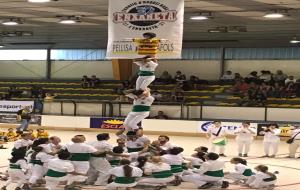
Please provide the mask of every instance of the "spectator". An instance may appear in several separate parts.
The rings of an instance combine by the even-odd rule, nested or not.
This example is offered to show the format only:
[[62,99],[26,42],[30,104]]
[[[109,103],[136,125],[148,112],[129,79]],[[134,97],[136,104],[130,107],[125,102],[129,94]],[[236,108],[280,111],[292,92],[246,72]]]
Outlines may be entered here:
[[297,89],[296,88],[296,84],[293,82],[289,82],[284,86],[286,86],[285,89],[285,97],[288,98],[292,98],[296,97],[296,93]]
[[219,79],[222,81],[229,82],[234,80],[235,79],[235,75],[233,75],[232,71],[226,71],[224,75],[223,73],[223,76]]
[[177,102],[185,102],[185,98],[183,92],[177,92],[173,98],[174,101]]
[[247,82],[252,83],[250,82],[258,83],[258,79],[257,72],[255,71],[253,71],[248,75],[247,76],[245,79]]
[[88,88],[89,86],[90,78],[89,78],[85,75],[84,75],[81,80],[81,84],[82,88]]
[[189,84],[191,85],[193,89],[199,89],[199,84],[203,83],[202,82],[199,78],[193,75],[191,75],[189,80]]
[[40,96],[40,90],[37,86],[33,85],[31,85],[31,90],[30,88],[31,94],[31,98],[36,98]]
[[50,93],[46,93],[45,96],[44,101],[50,102],[54,100],[54,98],[58,95],[54,94],[53,95]]
[[89,82],[89,87],[90,87],[94,88],[99,86],[100,82],[100,79],[98,78],[94,75],[92,75]]
[[10,100],[12,98],[8,95],[10,94],[2,94],[1,99],[2,100]]
[[237,80],[235,84],[229,91],[230,92],[234,94],[238,94],[236,95],[242,94],[240,95],[247,93],[247,92],[249,88],[248,82],[247,84],[244,80]]
[[182,82],[186,80],[186,76],[185,75],[180,72],[182,71],[177,71],[175,77],[173,78],[177,81],[175,82]]
[[283,97],[284,93],[285,90],[283,84],[282,86],[280,82],[275,82],[273,86],[270,87],[270,96],[273,97],[277,98],[281,98]]
[[157,115],[152,118],[157,119],[168,119],[170,118],[166,115],[165,115],[163,111],[158,111]]
[[156,101],[161,102],[163,98],[163,95],[156,90],[154,90],[152,94],[151,93],[152,97],[154,97]]
[[289,83],[296,83],[297,80],[293,77],[295,76],[288,76],[288,77],[285,81],[285,85],[287,85]]
[[241,73],[235,73],[234,75],[234,79],[235,81],[242,80],[243,80],[243,77],[239,74]]
[[8,96],[11,97],[16,97],[20,98],[22,94],[22,92],[20,89],[19,91],[17,87],[13,85],[13,86],[10,87],[8,91]]
[[285,83],[283,82],[287,79],[287,75],[282,72],[282,70],[277,70],[276,74],[273,75],[273,78],[274,82],[283,83]]
[[180,83],[181,89],[184,91],[188,91],[193,90],[193,86],[194,87],[192,83],[189,81],[182,81],[184,82]]
[[170,92],[166,92],[168,93],[163,94],[161,101],[162,99],[162,102],[171,102],[172,100],[172,93]]
[[168,84],[172,83],[173,80],[171,75],[166,71],[164,71],[161,76],[157,79],[157,81],[163,83],[164,84]]
[[262,81],[268,83],[272,80],[272,75],[270,71],[266,71],[262,70],[261,73],[261,75],[259,77],[260,81]]

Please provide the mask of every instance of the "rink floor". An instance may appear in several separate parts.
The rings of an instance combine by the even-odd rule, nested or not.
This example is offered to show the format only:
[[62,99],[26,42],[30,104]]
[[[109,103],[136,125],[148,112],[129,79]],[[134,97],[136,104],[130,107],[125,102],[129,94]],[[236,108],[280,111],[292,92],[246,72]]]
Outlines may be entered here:
[[[275,171],[279,172],[278,176],[278,180],[276,190],[296,190],[300,189],[300,159],[293,159],[285,158],[288,154],[288,146],[285,142],[281,142],[280,145],[278,155],[276,158],[258,158],[263,155],[263,148],[261,140],[255,140],[252,145],[249,155],[248,159],[247,157],[249,167],[254,167],[260,164],[264,164],[268,166],[271,172]],[[185,150],[183,155],[191,155],[194,148],[201,145],[204,146],[209,146],[207,139],[203,137],[190,137],[174,136],[170,136],[170,142],[182,146]],[[49,135],[55,135],[61,137],[62,143],[66,143],[70,141],[71,137],[77,134],[81,134],[85,135],[88,141],[95,141],[97,132],[56,131],[49,131]],[[14,144],[11,143],[4,145],[10,149],[6,149],[0,150],[0,171],[5,171],[8,164],[8,159],[10,156],[11,149]],[[222,160],[229,161],[231,157],[237,156],[236,144],[234,139],[230,139],[225,152],[227,156],[226,158],[222,158]],[[193,189],[197,189],[197,187],[190,183],[183,183],[177,187],[168,187],[168,189],[180,189],[184,190]],[[237,185],[230,185],[229,189],[235,190],[242,189],[250,189]],[[233,171],[233,166],[227,162],[225,171]],[[111,134],[110,142],[115,145],[116,143],[116,136],[113,134]],[[104,189],[103,187],[89,186],[85,189]],[[157,139],[157,135],[146,135],[152,140]],[[8,190],[15,189],[12,185]],[[4,182],[0,181],[0,185],[2,186]],[[4,129],[0,131],[5,131],[8,129]],[[296,156],[300,156],[299,154]]]

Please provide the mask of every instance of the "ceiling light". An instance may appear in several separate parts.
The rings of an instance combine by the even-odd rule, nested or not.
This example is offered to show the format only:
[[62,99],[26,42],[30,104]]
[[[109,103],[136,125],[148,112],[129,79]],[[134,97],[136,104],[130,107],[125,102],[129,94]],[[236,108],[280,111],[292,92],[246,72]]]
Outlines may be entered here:
[[295,38],[294,36],[292,40],[290,40],[290,44],[291,43],[295,44],[300,43],[300,40],[297,40],[296,35]]
[[5,20],[1,23],[4,25],[10,26],[14,26],[20,24],[22,24],[23,23],[21,19],[17,18],[11,18],[7,20]]
[[6,46],[4,44],[0,44],[0,48],[4,48]]
[[281,18],[285,16],[285,15],[281,13],[275,13],[277,12],[273,13],[269,13],[263,16],[263,17],[268,18]]
[[210,19],[206,16],[198,15],[200,16],[193,16],[189,18],[192,20],[205,20]]
[[57,16],[62,18],[61,19],[59,22],[59,23],[64,24],[73,24],[81,22],[80,17],[81,16],[69,16],[65,17]]
[[28,2],[33,3],[46,3],[52,1],[50,0],[28,0]]
[[63,19],[59,21],[59,23],[64,24],[74,24],[77,22],[75,20],[67,19]]

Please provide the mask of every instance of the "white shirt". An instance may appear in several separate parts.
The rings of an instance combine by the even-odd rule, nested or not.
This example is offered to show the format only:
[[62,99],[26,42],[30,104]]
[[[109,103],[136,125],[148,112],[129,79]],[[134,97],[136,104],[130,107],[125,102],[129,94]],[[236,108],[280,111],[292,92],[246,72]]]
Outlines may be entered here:
[[162,156],[161,157],[163,161],[164,162],[170,165],[182,165],[182,164],[184,161],[183,156],[181,154],[177,155],[166,154]]
[[48,161],[50,160],[54,158],[55,157],[44,152],[39,152],[36,156],[36,160],[39,160],[44,163],[50,162]]
[[184,159],[190,161],[193,166],[199,166],[203,164],[203,160],[199,158],[193,157],[184,157]]
[[175,147],[179,147],[178,146],[169,142],[165,143],[165,144],[160,146],[160,148],[163,150],[167,150]]
[[48,153],[48,154],[53,152],[52,151],[52,150],[50,146],[48,145],[50,144],[40,144],[39,146],[43,148],[43,152]]
[[107,152],[112,151],[113,147],[112,145],[107,142],[109,141],[104,140],[102,141],[95,141],[88,144],[92,146],[100,152]]
[[[123,171],[123,166],[117,166],[117,167],[110,169],[108,172],[109,175],[113,175],[117,177],[125,177],[124,170]],[[132,166],[131,165],[132,169],[132,177],[141,177],[143,175],[143,171],[139,168]]]
[[254,177],[255,177],[255,179],[251,184],[250,182],[249,186],[254,188],[258,188],[260,187],[262,182],[264,182],[263,180],[272,177],[270,176],[269,175],[262,172],[257,172]]
[[222,127],[218,128],[213,126],[209,128],[207,132],[207,133],[211,135],[210,137],[211,139],[215,139],[215,138],[224,136],[226,133],[225,128]]
[[18,160],[18,161],[14,163],[9,163],[12,164],[18,165],[22,168],[20,169],[25,172],[25,171],[29,169],[29,167],[26,161],[27,160],[22,159]]
[[[292,130],[291,138],[296,137],[294,138],[296,140],[297,139],[297,140],[300,140],[300,133],[299,132],[300,132],[300,129],[298,128],[298,129],[294,129],[294,130]],[[299,134],[298,133],[299,133]],[[298,135],[297,135],[298,134]],[[295,135],[296,135],[296,136]]]
[[97,149],[92,146],[85,143],[69,143],[67,144],[66,145],[66,149],[71,153],[93,153],[97,152]]
[[149,96],[148,97],[138,98],[139,99],[134,99],[133,104],[134,105],[138,105],[151,106],[155,99],[153,98],[155,97]]
[[239,163],[235,165],[235,172],[239,174],[243,174],[244,173],[246,169],[251,169],[249,167],[240,163]]
[[285,80],[285,84],[287,84],[291,82],[296,83],[297,80],[295,79],[292,80],[288,78]]
[[152,61],[147,61],[146,63],[142,62],[133,62],[136,64],[139,66],[140,66],[140,70],[143,71],[155,71],[155,70],[158,65],[156,62]]
[[48,169],[49,169],[60,172],[69,173],[74,171],[74,167],[72,163],[70,162],[72,161],[66,160],[62,160],[58,158],[54,158],[54,159],[49,160],[48,165]]
[[33,144],[33,141],[30,140],[20,139],[16,141],[15,140],[14,147],[14,148],[18,149],[22,147],[27,147]]
[[229,75],[228,74],[224,74],[221,78],[223,80],[233,80],[235,77],[233,74]]
[[166,171],[170,171],[171,170],[171,166],[169,164],[163,163],[148,163],[150,164],[145,164],[144,171],[145,173],[150,174],[156,172]]
[[275,129],[277,128],[273,129],[274,134],[271,132],[264,132],[264,131],[260,133],[264,134],[264,138],[263,142],[279,142],[280,140],[279,136],[281,132],[281,130],[279,129]]
[[224,161],[214,160],[209,160],[205,162],[204,162],[201,166],[199,170],[195,170],[200,174],[203,174],[208,171],[214,171],[223,170],[224,168],[225,163]]
[[[253,140],[253,138],[255,131],[253,129],[249,128],[248,129],[243,127],[239,128],[236,131],[237,134],[236,139],[236,140],[240,141],[239,140],[243,141],[241,140],[249,141]],[[251,133],[252,132],[254,133]]]

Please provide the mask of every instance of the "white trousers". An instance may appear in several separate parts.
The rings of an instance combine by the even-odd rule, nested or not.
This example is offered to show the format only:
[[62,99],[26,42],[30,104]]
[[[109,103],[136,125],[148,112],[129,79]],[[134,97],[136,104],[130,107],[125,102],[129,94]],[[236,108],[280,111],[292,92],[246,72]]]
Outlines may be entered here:
[[8,172],[9,177],[7,181],[5,182],[4,186],[7,186],[11,184],[12,183],[17,183],[17,187],[22,187],[26,182],[27,184],[26,175],[19,169],[9,169]]
[[78,173],[83,174],[81,175],[70,175],[68,179],[68,183],[67,184],[69,185],[73,183],[74,182],[84,182],[87,178],[87,176],[85,176],[87,173],[90,167],[90,165],[89,161],[72,161],[72,163],[74,166],[75,172]]
[[144,119],[149,116],[150,112],[130,112],[127,116],[124,122],[124,125],[125,129],[130,130],[135,130],[139,129],[138,123],[139,123]]
[[225,178],[235,180],[233,181],[240,180],[244,180],[250,178],[248,177],[238,173],[232,172],[231,173],[225,174],[224,178],[225,176]]
[[291,144],[289,144],[289,156],[294,158],[296,155],[297,150],[300,146],[300,140],[293,140],[295,141]]
[[223,179],[222,177],[216,177],[208,176],[200,174],[190,174],[192,175],[188,175],[182,176],[182,180],[186,182],[190,182],[193,183],[199,187],[209,182],[220,182],[220,185]]
[[102,158],[92,157],[90,160],[90,168],[88,172],[88,177],[87,182],[89,183],[93,183],[96,185],[102,186],[107,185],[108,177],[109,179],[108,171],[112,168],[110,164],[107,160],[106,158]]
[[155,76],[154,75],[152,76],[139,76],[136,81],[136,90],[144,90],[155,80]]
[[250,146],[252,142],[252,140],[237,140],[238,149],[238,153],[241,154],[248,154],[250,150]]
[[62,189],[61,186],[58,185],[62,182],[67,182],[69,177],[69,175],[66,176],[62,177],[52,177],[46,176],[45,178],[46,184],[46,188],[49,190],[55,190]]
[[36,184],[37,180],[42,179],[45,174],[47,170],[47,168],[46,168],[41,165],[36,164],[32,166],[31,171],[31,175],[29,179],[29,183],[34,184]]
[[[278,151],[279,142],[265,142],[263,143],[264,145],[264,149],[265,155],[276,155]],[[272,154],[270,154],[270,149],[274,150],[273,151]]]
[[255,176],[251,176],[251,178],[250,176],[246,183],[247,184],[251,187],[254,188],[262,188],[267,187],[271,185],[275,185],[276,181],[276,180],[268,182],[263,181],[259,180],[258,179],[257,181]]
[[224,154],[225,150],[225,146],[222,146],[216,145],[212,143],[211,144],[211,150],[209,151],[216,153],[218,153],[216,151],[216,147],[219,147],[219,154]]
[[174,176],[170,176],[172,177],[162,178],[158,178],[148,177],[142,178],[138,181],[138,185],[153,186],[168,185],[166,184],[171,182],[176,179],[175,178]]
[[124,188],[128,188],[135,187],[137,184],[137,182],[136,182],[129,184],[121,184],[113,182],[111,183],[106,186],[108,188],[106,189],[111,189]]

